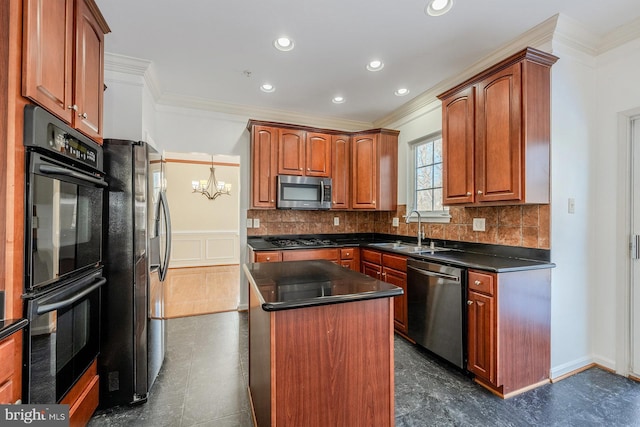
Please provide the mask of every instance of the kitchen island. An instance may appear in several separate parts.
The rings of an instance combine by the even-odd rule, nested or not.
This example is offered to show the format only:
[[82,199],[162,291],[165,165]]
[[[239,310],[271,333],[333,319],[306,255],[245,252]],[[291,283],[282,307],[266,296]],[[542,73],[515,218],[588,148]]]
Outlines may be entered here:
[[394,388],[393,297],[402,295],[402,289],[323,260],[249,264],[243,266],[249,282],[249,391],[253,415],[257,426],[343,426],[359,425],[394,426]]

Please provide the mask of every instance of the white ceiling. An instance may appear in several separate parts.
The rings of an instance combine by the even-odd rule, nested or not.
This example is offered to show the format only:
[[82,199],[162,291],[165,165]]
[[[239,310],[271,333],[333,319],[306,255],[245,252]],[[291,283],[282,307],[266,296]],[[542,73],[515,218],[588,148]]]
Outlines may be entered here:
[[[458,73],[538,24],[559,13],[583,24],[597,37],[603,37],[622,25],[640,23],[640,0],[457,0],[449,13],[440,17],[427,16],[423,11],[428,0],[107,0],[96,0],[112,31],[106,38],[106,52],[152,61],[161,96],[195,98],[223,103],[370,123],[388,114],[416,96]],[[295,50],[280,53],[273,46],[273,39],[286,34],[295,41]],[[386,65],[383,70],[373,73],[366,70],[365,66],[371,59],[382,59]],[[277,87],[274,93],[263,93],[258,88],[265,81]],[[411,91],[406,97],[396,97],[393,92],[402,85]],[[330,101],[334,95],[343,95],[347,102],[337,105]]]

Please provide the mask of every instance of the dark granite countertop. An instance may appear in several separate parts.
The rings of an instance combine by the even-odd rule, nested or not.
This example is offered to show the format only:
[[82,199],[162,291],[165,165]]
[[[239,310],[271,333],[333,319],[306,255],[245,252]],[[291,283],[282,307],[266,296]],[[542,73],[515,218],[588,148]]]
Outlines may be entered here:
[[262,308],[266,311],[272,311],[338,303],[346,303],[361,300],[398,296],[403,294],[402,288],[377,280],[365,275],[339,266],[329,261],[322,260],[312,261],[292,261],[273,263],[253,263],[244,265],[244,269],[251,284],[256,287],[261,298]]
[[[357,246],[407,256],[412,258],[437,262],[459,267],[471,268],[499,273],[523,270],[555,268],[555,264],[550,261],[550,251],[548,250],[487,244],[430,239],[424,239],[425,245],[433,241],[436,246],[448,250],[429,252],[427,245],[421,253],[410,253],[389,247],[377,246],[382,242],[389,242],[400,241],[407,244],[415,244],[416,239],[411,237],[372,233],[341,235],[324,235],[314,236],[334,241],[335,245],[328,246],[307,247],[303,249],[311,249],[331,247]],[[248,245],[255,251],[293,250],[302,249],[299,247],[292,247],[281,248],[274,245],[264,238],[260,237],[248,237]]]
[[0,320],[0,340],[8,337],[14,333],[22,329],[28,325],[28,319],[6,319],[4,320]]

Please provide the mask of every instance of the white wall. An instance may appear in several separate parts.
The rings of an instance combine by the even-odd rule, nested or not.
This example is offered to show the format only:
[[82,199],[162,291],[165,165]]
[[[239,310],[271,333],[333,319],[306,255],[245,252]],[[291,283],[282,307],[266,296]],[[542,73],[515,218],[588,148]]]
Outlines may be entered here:
[[[594,130],[595,98],[595,61],[590,57],[555,43],[553,53],[560,58],[552,68],[552,122],[551,169],[552,181],[551,204],[551,256],[557,267],[552,270],[551,351],[552,379],[591,363],[592,357],[590,331],[593,327],[591,300],[593,271],[598,264],[589,262],[594,241],[588,227],[592,220],[591,207],[593,203],[593,186],[596,179],[592,165],[592,147],[595,141]],[[574,198],[576,203],[575,214],[568,214],[568,198]]]
[[594,183],[596,197],[592,206],[593,212],[592,226],[594,237],[594,245],[591,262],[598,265],[593,278],[593,312],[596,319],[593,332],[593,349],[597,362],[611,367],[622,373],[627,371],[625,348],[626,320],[623,315],[629,301],[615,296],[623,294],[628,285],[629,251],[628,243],[629,229],[625,220],[628,209],[628,162],[628,142],[621,133],[626,132],[618,126],[619,116],[630,110],[637,110],[640,106],[640,39],[636,39],[598,57],[596,85],[597,103],[597,126],[595,136],[593,170],[598,181]]
[[143,110],[145,86],[143,77],[114,71],[105,71],[105,84],[108,88],[104,93],[104,130],[103,134],[105,138],[112,138],[134,140],[136,141],[143,140]]

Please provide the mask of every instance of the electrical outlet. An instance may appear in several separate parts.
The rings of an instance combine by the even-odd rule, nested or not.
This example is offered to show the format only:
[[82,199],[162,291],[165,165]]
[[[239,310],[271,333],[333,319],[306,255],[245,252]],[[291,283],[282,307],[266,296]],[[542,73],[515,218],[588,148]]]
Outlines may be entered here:
[[392,220],[392,226],[394,227],[398,227],[399,225],[399,218],[395,217]]
[[570,214],[574,214],[575,212],[575,199],[573,198],[569,198],[568,201],[568,213]]
[[340,218],[336,216],[336,217],[333,218],[333,225],[335,226],[339,226],[340,224]]
[[258,218],[254,218],[253,221],[253,228],[260,228],[260,219]]
[[253,226],[253,219],[251,218],[247,218],[246,221],[246,228],[252,228]]
[[485,218],[473,218],[473,231],[485,231]]

